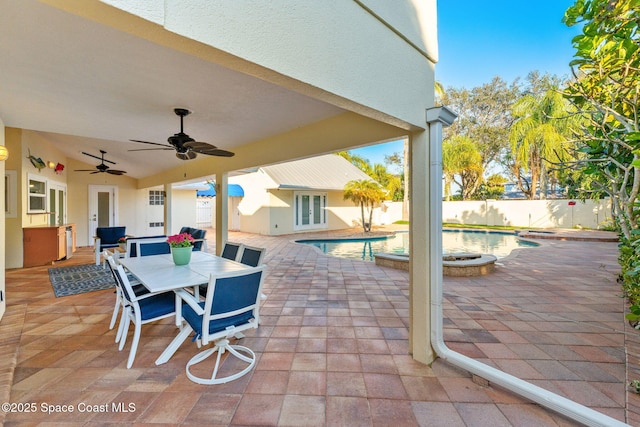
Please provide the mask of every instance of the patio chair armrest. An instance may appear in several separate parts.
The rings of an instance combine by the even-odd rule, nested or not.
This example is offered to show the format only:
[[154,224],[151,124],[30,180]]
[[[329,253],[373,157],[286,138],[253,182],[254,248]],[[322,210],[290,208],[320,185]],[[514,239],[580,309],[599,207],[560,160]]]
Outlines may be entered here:
[[136,296],[135,300],[136,299],[138,301],[151,297],[159,295],[170,291],[159,291],[157,292],[146,292],[140,295]]
[[190,293],[183,289],[180,289],[175,291],[177,297],[178,297],[189,305],[198,315],[203,315],[204,311],[200,305],[198,300]]
[[208,249],[207,240],[203,238],[201,239],[194,239],[193,242],[194,244],[201,241],[202,245],[200,250],[204,252],[208,252]]

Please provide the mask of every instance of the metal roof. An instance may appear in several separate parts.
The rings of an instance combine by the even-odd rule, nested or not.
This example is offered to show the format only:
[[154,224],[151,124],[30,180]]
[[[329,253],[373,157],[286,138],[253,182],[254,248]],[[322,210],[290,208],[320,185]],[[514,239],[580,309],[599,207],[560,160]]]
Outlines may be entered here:
[[371,180],[371,178],[343,157],[335,154],[324,155],[290,162],[269,166],[262,167],[261,170],[271,178],[276,184],[275,188],[288,189],[343,190],[347,182],[354,180]]

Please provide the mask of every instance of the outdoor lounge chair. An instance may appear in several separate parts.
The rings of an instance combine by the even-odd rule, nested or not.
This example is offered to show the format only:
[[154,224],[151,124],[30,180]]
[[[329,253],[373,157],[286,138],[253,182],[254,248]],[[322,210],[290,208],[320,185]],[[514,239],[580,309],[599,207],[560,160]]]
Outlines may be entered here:
[[[264,266],[254,268],[210,277],[205,300],[201,301],[186,290],[175,291],[177,302],[181,303],[176,305],[176,316],[183,324],[181,330],[156,362],[158,364],[168,361],[182,344],[190,335],[195,334],[195,338],[204,346],[214,341],[214,346],[204,350],[194,356],[187,362],[186,371],[188,378],[199,384],[219,384],[237,379],[248,373],[255,366],[256,354],[247,347],[229,343],[232,338],[245,330],[258,328],[259,322],[259,298],[264,276]],[[204,361],[215,353],[217,358],[210,378],[202,378],[191,372],[191,367]],[[232,373],[219,376],[223,359],[222,356],[226,351],[240,360],[224,359],[234,367],[241,365],[242,369],[234,369]]]

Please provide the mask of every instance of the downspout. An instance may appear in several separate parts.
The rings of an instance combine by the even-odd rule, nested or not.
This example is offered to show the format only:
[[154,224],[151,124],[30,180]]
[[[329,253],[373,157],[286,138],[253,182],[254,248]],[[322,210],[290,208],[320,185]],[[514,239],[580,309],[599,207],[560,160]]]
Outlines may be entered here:
[[430,159],[430,196],[431,218],[429,226],[430,236],[431,267],[430,272],[431,294],[431,345],[438,356],[449,363],[485,379],[565,416],[589,426],[626,426],[628,425],[599,412],[537,386],[449,349],[443,339],[442,276],[442,202],[442,128],[453,123],[457,115],[445,107],[436,107],[426,110],[429,129]]

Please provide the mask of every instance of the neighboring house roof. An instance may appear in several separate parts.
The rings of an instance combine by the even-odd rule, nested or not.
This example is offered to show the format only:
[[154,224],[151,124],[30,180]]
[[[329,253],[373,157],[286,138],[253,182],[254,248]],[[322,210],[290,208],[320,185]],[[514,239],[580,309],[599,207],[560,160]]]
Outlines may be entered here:
[[259,168],[275,182],[275,188],[288,189],[343,190],[347,182],[354,180],[371,180],[371,178],[343,157],[335,154],[325,155]]

